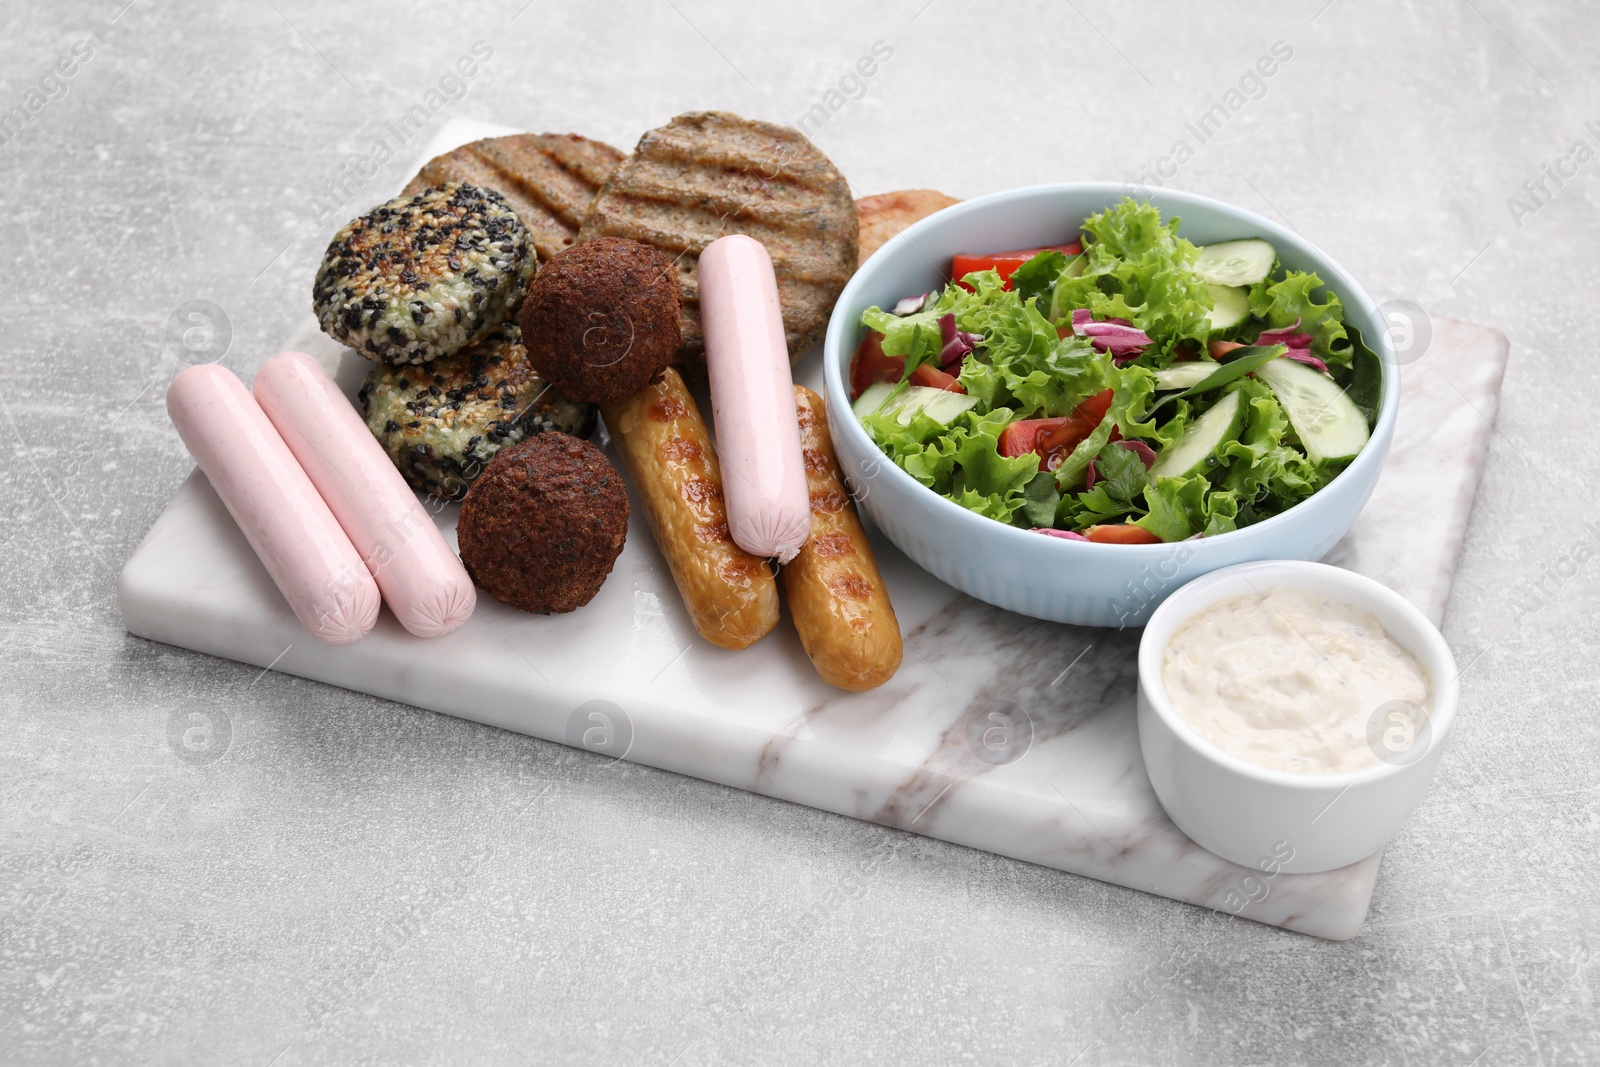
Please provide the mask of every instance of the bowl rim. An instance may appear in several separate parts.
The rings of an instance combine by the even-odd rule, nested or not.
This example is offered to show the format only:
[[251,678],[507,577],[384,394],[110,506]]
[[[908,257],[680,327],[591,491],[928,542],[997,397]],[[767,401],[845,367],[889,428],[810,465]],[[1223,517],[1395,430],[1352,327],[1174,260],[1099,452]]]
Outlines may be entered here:
[[[915,249],[915,239],[959,214],[982,211],[1010,201],[1088,193],[1104,197],[1107,208],[1131,193],[1124,182],[1059,182],[1016,187],[961,201],[931,214],[892,236],[859,267],[835,302],[824,337],[823,368],[827,411],[840,413],[837,422],[830,420],[831,431],[845,434],[859,450],[882,454],[853,413],[840,359],[849,357],[843,338],[859,326],[860,310],[851,311],[855,296],[870,278],[873,264],[889,250],[907,244]],[[1302,236],[1254,212],[1203,195],[1176,190],[1143,188],[1144,199],[1156,204],[1165,217],[1184,214],[1181,205],[1218,209],[1278,245],[1293,245],[1305,258],[1316,261],[1318,275],[1337,275],[1333,282],[1324,277],[1324,287],[1338,295],[1347,309],[1358,306],[1373,322],[1380,321],[1377,306],[1356,280],[1331,257]],[[1326,485],[1283,512],[1242,528],[1201,539],[1202,543],[1237,543],[1247,538],[1268,537],[1298,510],[1353,472],[1363,472],[1384,461],[1397,417],[1400,389],[1397,358],[1386,329],[1362,337],[1380,360],[1381,402],[1367,447]],[[1122,560],[1150,560],[1194,540],[1137,545],[1108,545],[1045,535],[980,516],[923,485],[892,461],[878,465],[902,491],[920,491],[936,502],[931,506],[955,522],[974,522],[997,531],[1002,544],[1019,549],[1053,542],[1055,548],[1036,548],[1032,551],[1053,551],[1083,563],[1105,551]]]
[[[1460,675],[1453,653],[1436,625],[1405,597],[1372,578],[1329,564],[1297,560],[1258,560],[1221,567],[1189,582],[1174,591],[1151,615],[1140,638],[1137,675],[1140,692],[1167,729],[1190,749],[1213,764],[1256,783],[1305,791],[1341,790],[1411,773],[1428,765],[1428,753],[1441,748],[1452,727],[1459,703]],[[1294,576],[1316,576],[1332,580],[1341,590],[1334,598],[1370,612],[1376,605],[1403,616],[1420,636],[1420,649],[1389,635],[1429,673],[1432,701],[1428,711],[1429,733],[1428,751],[1405,763],[1382,762],[1350,771],[1319,774],[1298,773],[1266,767],[1234,755],[1206,740],[1179,714],[1164,687],[1162,668],[1170,634],[1216,601],[1194,604],[1213,588],[1257,571],[1264,586],[1295,586]],[[1169,638],[1158,641],[1153,635],[1165,630]]]

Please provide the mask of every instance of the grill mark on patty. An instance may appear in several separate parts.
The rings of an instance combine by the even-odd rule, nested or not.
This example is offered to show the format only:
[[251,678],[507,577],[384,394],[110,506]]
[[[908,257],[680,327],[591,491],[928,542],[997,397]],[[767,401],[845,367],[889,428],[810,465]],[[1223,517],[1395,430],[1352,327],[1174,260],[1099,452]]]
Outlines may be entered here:
[[783,243],[801,235],[820,231],[813,218],[814,212],[800,213],[790,223],[770,214],[747,213],[741,216],[745,224],[729,225],[730,216],[683,206],[665,194],[628,199],[627,204],[649,208],[624,215],[607,213],[604,218],[608,235],[641,241],[673,255],[691,252],[696,256],[714,240],[731,233],[744,233],[766,245],[776,271],[784,272],[791,281],[824,288],[853,273],[848,255],[822,256]]
[[576,240],[579,227],[595,194],[624,155],[607,144],[568,134],[520,134],[477,141],[430,160],[407,187],[407,192],[416,192],[430,185],[463,180],[500,191],[533,234],[541,258],[548,259]]
[[774,262],[791,360],[797,360],[823,332],[832,305],[856,266],[859,226],[855,206],[843,177],[817,148],[793,130],[711,111],[684,115],[642,137],[633,155],[617,167],[596,196],[580,231],[579,241],[614,235],[650,244],[678,260],[683,296],[679,363],[691,378],[704,378],[703,339],[696,272],[698,254],[712,241],[731,232],[744,232],[765,245]]
[[554,166],[555,171],[572,180],[566,189],[557,189],[558,182],[549,180],[552,168],[544,167],[534,172],[546,178],[546,185],[533,181],[533,174],[516,170],[517,161],[496,157],[488,157],[490,167],[507,182],[511,183],[521,197],[543,208],[575,233],[598,186],[590,184],[565,165],[540,144],[520,162],[531,165],[535,159]]
[[769,177],[762,173],[706,163],[695,159],[671,163],[655,158],[646,158],[629,167],[625,179],[620,177],[614,189],[639,197],[651,197],[654,190],[668,190],[670,195],[702,196],[727,205],[729,210],[746,211],[761,205],[770,205],[803,213],[829,192],[786,181],[783,176]]
[[[830,167],[818,166],[815,156],[816,150],[797,138],[769,138],[763,144],[741,143],[739,125],[727,123],[710,123],[697,127],[666,127],[647,133],[640,147],[647,149],[652,157],[671,161],[689,169],[711,174],[730,171],[749,175],[761,184],[773,184],[815,194],[826,194],[837,179]],[[700,131],[710,131],[714,137],[709,143]],[[696,129],[696,136],[685,136],[684,129]]]

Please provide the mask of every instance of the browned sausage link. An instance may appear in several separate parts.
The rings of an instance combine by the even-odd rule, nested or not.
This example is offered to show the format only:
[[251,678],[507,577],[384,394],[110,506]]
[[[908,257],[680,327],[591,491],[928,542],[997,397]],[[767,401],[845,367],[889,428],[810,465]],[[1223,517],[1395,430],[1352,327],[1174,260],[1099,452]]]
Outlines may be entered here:
[[768,562],[738,549],[729,536],[718,460],[695,402],[676,371],[668,369],[663,378],[627,400],[601,405],[606,424],[643,505],[644,511],[697,631],[710,643],[729,649],[745,648],[774,629],[779,614],[776,584]]
[[822,678],[832,685],[855,692],[873,688],[890,679],[900,665],[903,650],[900,629],[858,515],[845,490],[832,447],[822,399],[808,388],[794,387],[812,515],[812,535],[795,559],[780,570],[786,595],[802,643]]

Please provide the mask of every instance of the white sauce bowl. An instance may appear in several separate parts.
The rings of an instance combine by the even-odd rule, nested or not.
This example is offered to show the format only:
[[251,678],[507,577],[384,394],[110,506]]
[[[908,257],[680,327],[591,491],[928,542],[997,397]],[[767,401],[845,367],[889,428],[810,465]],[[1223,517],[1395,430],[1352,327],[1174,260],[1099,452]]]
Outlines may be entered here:
[[[1173,822],[1196,843],[1227,860],[1255,869],[1307,874],[1342,867],[1380,851],[1420,803],[1434,776],[1459,701],[1459,678],[1454,658],[1438,629],[1411,603],[1378,582],[1346,570],[1308,561],[1270,560],[1218,569],[1179,588],[1155,610],[1143,632],[1139,653],[1138,725],[1143,758],[1157,797]],[[1361,608],[1375,616],[1392,639],[1421,665],[1429,677],[1431,697],[1426,728],[1417,732],[1410,744],[1393,750],[1385,721],[1374,719],[1374,743],[1381,762],[1350,772],[1315,775],[1274,770],[1237,758],[1203,739],[1177,712],[1163,686],[1163,663],[1170,638],[1187,621],[1222,600],[1267,592],[1275,586],[1303,590]]]

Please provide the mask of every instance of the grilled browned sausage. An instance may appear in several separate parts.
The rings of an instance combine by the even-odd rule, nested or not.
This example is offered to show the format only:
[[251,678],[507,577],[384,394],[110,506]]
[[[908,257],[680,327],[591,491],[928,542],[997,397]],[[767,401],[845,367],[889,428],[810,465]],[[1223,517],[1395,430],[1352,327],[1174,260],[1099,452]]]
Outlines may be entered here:
[[711,643],[729,649],[745,648],[774,629],[779,614],[776,582],[767,561],[748,554],[734,544],[728,530],[719,463],[694,400],[676,371],[668,368],[660,382],[649,385],[634,397],[600,406],[603,417],[642,502],[649,523],[698,632]]
[[802,643],[822,678],[832,685],[851,691],[869,690],[887,681],[900,665],[903,649],[899,626],[863,528],[845,488],[834,455],[821,397],[802,386],[794,387],[812,512],[812,535],[795,559],[781,570],[789,607]]

